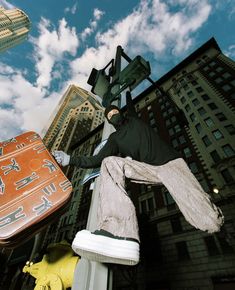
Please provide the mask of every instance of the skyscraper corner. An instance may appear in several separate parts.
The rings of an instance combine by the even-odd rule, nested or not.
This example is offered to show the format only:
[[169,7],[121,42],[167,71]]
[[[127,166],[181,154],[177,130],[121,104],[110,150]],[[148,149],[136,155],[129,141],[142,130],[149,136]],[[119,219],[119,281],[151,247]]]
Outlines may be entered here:
[[6,9],[2,6],[0,6],[0,52],[3,52],[12,47],[22,42],[27,38],[31,25],[30,19],[29,18],[26,14],[26,13],[19,9],[18,8]]

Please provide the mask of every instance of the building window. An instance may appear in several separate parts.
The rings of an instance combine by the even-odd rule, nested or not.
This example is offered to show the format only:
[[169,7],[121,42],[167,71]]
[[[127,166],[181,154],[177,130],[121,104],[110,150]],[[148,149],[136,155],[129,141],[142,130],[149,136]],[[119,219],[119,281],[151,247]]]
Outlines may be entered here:
[[152,112],[153,111],[149,112],[149,117],[150,119],[154,117],[154,113]]
[[216,244],[214,236],[207,236],[209,237],[204,237],[204,241],[206,245],[209,256],[215,256],[220,254],[219,250]]
[[174,126],[174,129],[176,133],[181,131],[181,129],[180,124],[179,126],[178,124]]
[[186,141],[185,137],[183,135],[179,136],[179,138],[180,144],[184,144]]
[[201,88],[200,86],[196,88],[197,92],[200,92],[198,93],[203,92],[202,86]]
[[178,260],[181,261],[186,261],[190,259],[189,252],[188,253],[187,243],[184,241],[180,241],[182,242],[177,242],[176,245],[177,252],[178,256]]
[[234,182],[233,178],[228,169],[225,169],[221,171],[221,174],[225,181],[225,182],[230,183]]
[[155,119],[151,119],[150,122],[150,126],[152,126],[156,124],[156,120]]
[[214,103],[211,103],[207,105],[209,106],[211,110],[214,110],[218,108]]
[[202,139],[202,140],[206,146],[206,147],[212,144],[209,138],[207,137],[209,136],[204,136]]
[[164,201],[166,206],[170,205],[175,204],[175,202],[171,195],[167,190],[165,193],[164,191]]
[[191,84],[195,86],[198,85],[197,81],[194,80],[190,83],[193,83]]
[[198,109],[199,114],[202,116],[205,114],[206,114],[206,112],[204,108],[202,107]]
[[186,158],[193,156],[192,155],[191,151],[189,147],[187,147],[183,149],[183,152]]
[[209,191],[209,187],[207,182],[204,178],[198,181],[200,182],[200,183],[205,192],[208,192]]
[[173,128],[170,128],[168,131],[170,136],[173,136],[174,134],[175,133]]
[[195,127],[198,133],[200,133],[202,131],[202,127],[200,123],[198,123]]
[[191,162],[190,164],[189,162],[189,166],[191,170],[193,173],[197,173],[199,171],[196,163],[195,162]]
[[217,129],[218,130],[213,131],[212,133],[215,139],[218,140],[223,138],[224,137],[222,133]]
[[215,81],[218,85],[219,84],[224,80],[220,77],[219,77],[215,79]]
[[186,102],[186,98],[184,97],[183,97],[180,99],[182,104],[184,104]]
[[148,209],[149,211],[153,211],[154,209],[154,204],[152,196],[151,198],[150,198],[147,200],[148,204]]
[[202,96],[201,94],[201,98],[206,101],[210,99],[210,98],[207,94],[203,94]]
[[231,77],[231,74],[228,72],[226,72],[222,74],[223,78],[227,79]]
[[198,104],[200,103],[198,99],[194,99],[192,102],[194,106],[200,105]]
[[179,145],[177,139],[173,139],[172,142],[173,147],[175,148]]
[[173,218],[170,220],[171,224],[173,233],[179,233],[183,231],[182,226],[180,220],[180,218]]
[[208,127],[212,127],[214,124],[213,120],[210,118],[208,118],[204,120]]
[[223,121],[227,120],[227,119],[223,113],[219,113],[215,115],[218,119],[219,121]]
[[190,97],[194,96],[193,92],[191,91],[190,90],[187,94],[189,98]]
[[212,70],[209,74],[210,77],[212,77],[216,75],[217,74],[213,71]]
[[187,112],[190,110],[190,106],[188,105],[187,106],[186,104],[185,109]]
[[222,89],[226,92],[232,89],[232,87],[228,84],[226,84],[222,86]]
[[177,117],[173,116],[170,118],[172,123],[176,122],[176,118]]
[[196,119],[196,117],[194,113],[193,112],[190,116],[191,121],[195,121]]
[[187,85],[186,83],[183,87],[183,88],[186,92],[187,89],[189,89],[188,83]]
[[210,154],[214,162],[219,162],[221,159],[219,155],[216,150],[215,150],[210,153]]
[[170,119],[167,119],[165,123],[166,123],[166,126],[169,126],[171,123]]
[[235,133],[235,127],[232,125],[228,125],[226,126],[225,127],[227,131],[228,131],[230,135],[234,135]]
[[203,67],[204,72],[205,71],[208,71],[210,69],[208,68],[210,67],[207,66]]
[[219,72],[223,71],[223,68],[219,66],[219,67],[216,68],[216,71]]
[[227,157],[231,157],[235,155],[235,152],[232,147],[228,144],[227,144],[223,146],[222,147],[222,148],[226,156]]
[[214,61],[212,61],[208,64],[212,67],[216,65],[216,62]]

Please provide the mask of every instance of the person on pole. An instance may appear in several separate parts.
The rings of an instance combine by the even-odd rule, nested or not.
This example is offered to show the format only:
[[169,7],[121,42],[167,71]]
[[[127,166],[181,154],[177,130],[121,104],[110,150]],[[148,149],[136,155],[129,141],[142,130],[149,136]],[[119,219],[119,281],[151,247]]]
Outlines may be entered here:
[[105,109],[105,116],[110,124],[117,130],[109,136],[107,142],[97,155],[91,156],[70,156],[62,151],[54,151],[53,154],[58,163],[63,166],[72,165],[82,168],[95,168],[101,166],[98,213],[97,214],[98,226],[97,230],[93,232],[86,230],[79,231],[72,243],[73,250],[81,256],[90,260],[106,263],[113,263],[129,265],[136,265],[139,261],[139,241],[138,225],[135,208],[125,189],[125,177],[136,183],[153,184],[163,184],[172,196],[187,221],[196,228],[211,233],[219,231],[224,219],[222,212],[211,200],[209,195],[205,192],[179,153],[160,138],[158,134],[147,124],[138,118],[129,91],[126,96],[127,100],[127,114],[125,118],[117,106],[111,105]]

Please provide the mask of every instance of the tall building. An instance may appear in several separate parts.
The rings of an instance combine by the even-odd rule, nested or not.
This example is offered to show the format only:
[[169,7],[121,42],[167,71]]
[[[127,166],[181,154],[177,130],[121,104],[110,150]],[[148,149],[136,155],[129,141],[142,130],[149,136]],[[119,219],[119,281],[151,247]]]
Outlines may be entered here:
[[12,9],[4,9],[1,5],[0,7],[0,52],[4,51],[20,43],[26,39],[30,29],[30,22],[29,18],[24,12],[19,9],[16,8]]
[[44,142],[48,149],[53,150],[63,150],[67,152],[72,143],[76,142],[75,143],[90,131],[103,122],[104,118],[103,113],[104,109],[94,95],[87,91],[81,88],[74,85],[70,85],[56,108],[49,121],[49,127],[43,139]]

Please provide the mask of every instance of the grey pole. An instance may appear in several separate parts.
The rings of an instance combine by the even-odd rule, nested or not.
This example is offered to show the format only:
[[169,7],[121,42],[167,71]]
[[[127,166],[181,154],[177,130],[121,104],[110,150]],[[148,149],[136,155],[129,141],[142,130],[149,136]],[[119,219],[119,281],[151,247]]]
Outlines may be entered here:
[[[89,261],[86,259],[82,258],[77,264],[74,274],[74,278],[73,283],[72,290],[112,290],[112,273],[105,264]],[[92,195],[91,204],[88,218],[87,227],[88,230],[93,231],[97,229],[97,210],[98,204],[99,182],[99,177],[95,180],[94,189]],[[113,81],[118,77],[121,70],[121,60],[122,50],[121,46],[118,46],[116,51],[115,64],[115,73],[111,81]],[[102,136],[102,141],[108,138],[109,136],[114,130],[113,126],[111,125],[105,120],[104,128]],[[118,103],[118,101],[115,102]]]

